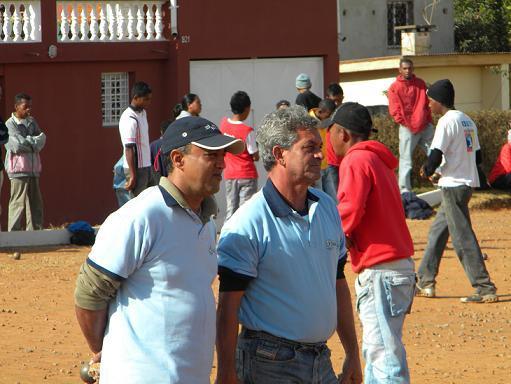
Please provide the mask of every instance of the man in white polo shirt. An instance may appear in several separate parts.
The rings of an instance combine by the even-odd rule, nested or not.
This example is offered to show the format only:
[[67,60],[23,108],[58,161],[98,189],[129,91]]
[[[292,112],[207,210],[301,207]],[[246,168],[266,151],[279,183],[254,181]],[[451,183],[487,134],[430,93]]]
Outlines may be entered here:
[[108,217],[99,231],[94,245],[78,276],[75,294],[76,311],[78,322],[94,356],[93,361],[101,360],[101,384],[178,383],[203,384],[209,382],[215,336],[215,302],[211,286],[217,271],[216,252],[216,228],[210,217],[218,212],[212,195],[218,191],[224,167],[224,156],[226,152],[238,154],[244,150],[243,141],[223,135],[214,124],[200,117],[186,117],[173,123],[163,136],[161,151],[167,161],[169,177],[160,179],[160,185],[149,188]]
[[[265,168],[270,174],[265,186],[235,212],[222,229],[218,249],[220,285],[217,326],[218,384],[235,383],[292,383],[331,384],[339,382],[332,368],[329,350],[325,343],[336,329],[346,353],[340,383],[360,383],[362,377],[350,295],[343,271],[346,260],[346,250],[339,216],[333,200],[322,191],[308,187],[319,179],[322,156],[322,141],[317,129],[317,123],[300,105],[278,110],[266,116],[257,132],[257,140]],[[240,321],[243,327],[238,337],[238,326]]]
[[119,130],[124,153],[124,161],[123,166],[126,177],[126,183],[125,188],[129,191],[132,197],[136,196],[145,189],[151,185],[151,158],[147,116],[146,109],[150,105],[152,97],[152,91],[148,84],[141,82],[136,82],[132,88],[131,94],[132,98],[131,102],[127,109],[122,113],[119,123]]

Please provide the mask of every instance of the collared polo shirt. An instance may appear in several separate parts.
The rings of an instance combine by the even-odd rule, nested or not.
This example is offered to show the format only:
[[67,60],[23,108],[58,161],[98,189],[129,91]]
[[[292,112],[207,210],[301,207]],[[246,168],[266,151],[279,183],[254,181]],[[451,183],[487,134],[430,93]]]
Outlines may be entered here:
[[178,189],[163,177],[159,186],[149,188],[108,217],[100,229],[88,259],[88,263],[109,276],[122,281],[116,297],[109,304],[107,329],[105,333],[102,353],[101,384],[134,383],[209,383],[215,336],[215,302],[211,286],[217,271],[215,243],[216,233],[214,224],[210,219],[214,206],[209,199],[203,203],[200,216],[187,206]]
[[345,243],[340,220],[335,204],[331,198],[320,190],[310,188],[308,194],[308,213],[303,216],[291,208],[284,200],[269,179],[265,186],[247,202],[241,206],[224,226],[219,239],[218,252],[219,265],[239,274],[253,277],[242,298],[239,314],[240,323],[249,329],[264,331],[279,337],[301,342],[325,342],[333,333],[337,325],[336,274],[338,261],[346,255]]

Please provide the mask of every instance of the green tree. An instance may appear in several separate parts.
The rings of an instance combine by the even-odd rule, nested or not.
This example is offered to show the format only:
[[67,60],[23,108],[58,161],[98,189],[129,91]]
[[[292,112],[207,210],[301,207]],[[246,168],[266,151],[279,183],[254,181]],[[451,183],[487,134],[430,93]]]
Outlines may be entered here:
[[455,42],[456,50],[460,52],[496,52],[509,51],[510,46],[509,41],[510,21],[509,12],[511,9],[511,0],[454,0],[454,22]]

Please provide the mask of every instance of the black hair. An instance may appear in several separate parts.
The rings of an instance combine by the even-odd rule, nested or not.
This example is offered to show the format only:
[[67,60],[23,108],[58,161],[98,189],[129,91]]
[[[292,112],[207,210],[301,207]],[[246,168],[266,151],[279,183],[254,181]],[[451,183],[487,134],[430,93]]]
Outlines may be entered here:
[[230,102],[231,110],[233,114],[242,114],[246,109],[246,108],[251,106],[251,102],[250,98],[246,92],[242,91],[238,91],[232,95]]
[[182,100],[181,103],[182,110],[187,111],[190,104],[192,104],[198,97],[198,95],[191,93],[185,94]]
[[276,109],[278,109],[282,106],[285,105],[285,106],[290,107],[290,102],[287,100],[284,99],[279,101],[276,104]]
[[399,66],[400,68],[403,63],[407,63],[411,65],[412,67],[413,65],[413,61],[409,58],[405,57],[401,57],[399,62]]
[[20,104],[23,100],[29,101],[32,100],[31,96],[25,93],[18,93],[17,95],[16,93],[14,100],[16,105]]
[[344,95],[343,89],[342,88],[339,84],[335,83],[332,83],[328,85],[327,90],[327,94],[330,96]]
[[152,91],[150,87],[147,83],[143,82],[136,82],[133,86],[131,90],[131,95],[132,99],[140,97],[144,97],[152,93]]
[[160,125],[160,131],[162,137],[163,135],[167,129],[169,125],[173,123],[175,119],[171,119],[163,121]]
[[172,118],[175,119],[179,116],[183,109],[181,103],[176,103],[172,110]]
[[329,99],[325,99],[321,100],[318,106],[320,109],[325,110],[332,112],[335,110],[336,106],[334,101]]

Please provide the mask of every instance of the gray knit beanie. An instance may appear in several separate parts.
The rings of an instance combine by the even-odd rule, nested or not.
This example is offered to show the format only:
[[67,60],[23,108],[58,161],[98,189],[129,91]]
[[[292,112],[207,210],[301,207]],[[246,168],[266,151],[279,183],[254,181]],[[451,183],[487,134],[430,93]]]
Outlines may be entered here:
[[307,74],[303,73],[302,73],[298,75],[296,79],[296,88],[301,89],[307,89],[311,87],[311,82],[310,78]]

